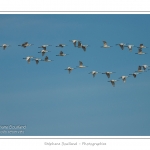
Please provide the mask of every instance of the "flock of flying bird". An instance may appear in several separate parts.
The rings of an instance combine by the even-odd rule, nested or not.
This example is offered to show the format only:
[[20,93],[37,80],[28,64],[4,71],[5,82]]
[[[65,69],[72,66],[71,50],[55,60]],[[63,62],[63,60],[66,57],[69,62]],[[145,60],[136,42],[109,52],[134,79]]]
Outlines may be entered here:
[[[139,74],[146,71],[146,70],[150,70],[150,66],[145,64],[143,65],[138,66],[138,70],[133,73],[128,75],[129,76],[122,76],[116,80],[113,79],[107,82],[111,82],[112,86],[115,86],[115,82],[118,81],[120,80],[118,79],[122,79],[125,84],[126,80],[126,79],[132,75],[135,79],[138,74]],[[149,48],[141,44],[139,46],[131,45],[133,44],[131,44],[120,43],[115,45],[118,45],[123,51],[125,46],[126,47],[130,50],[128,51],[132,51],[133,46],[138,48],[138,52],[134,54],[144,55],[142,54],[148,54],[144,52],[143,53],[143,48]],[[48,58],[48,56],[47,56],[43,59],[38,58],[31,56],[26,56],[28,57],[22,59],[25,59],[29,64],[31,60],[35,60],[36,64],[40,63],[38,62],[41,61],[49,62],[54,61]],[[82,48],[84,52],[85,51],[89,45],[84,45],[78,40],[68,40],[73,43],[74,47]],[[41,53],[43,57],[46,54],[44,53],[51,52],[47,50],[47,47],[52,45],[43,45],[38,47],[43,49],[37,53]],[[34,45],[35,44],[29,44],[28,42],[24,42],[23,44],[17,46],[20,46],[26,48],[26,47]],[[103,48],[109,48],[113,46],[109,46],[106,41],[103,41],[103,46],[100,47]],[[110,75],[116,72],[112,72],[108,71],[107,72],[103,72],[102,74],[106,74],[107,77],[110,78]],[[76,67],[80,68],[84,68],[89,66],[87,66],[83,65],[82,61],[79,61],[79,66]],[[73,69],[77,69],[69,66],[65,69],[66,71],[67,69],[70,74]],[[93,77],[97,76],[95,75],[101,72],[93,71],[92,71],[88,74],[92,74]],[[4,51],[6,48],[10,46],[11,45],[5,44],[1,45],[0,47],[2,47]],[[64,56],[69,55],[62,52],[64,51],[59,51],[61,52],[57,55],[55,56]],[[55,47],[57,47],[64,48],[62,47],[68,46],[64,44],[60,44]]]

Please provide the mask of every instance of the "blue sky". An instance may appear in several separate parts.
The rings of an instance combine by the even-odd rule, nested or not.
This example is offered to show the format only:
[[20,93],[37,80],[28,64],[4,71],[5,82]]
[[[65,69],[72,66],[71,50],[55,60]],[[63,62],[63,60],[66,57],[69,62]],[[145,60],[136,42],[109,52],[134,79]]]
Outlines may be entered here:
[[[1,14],[0,17],[1,22],[0,27],[0,45],[5,43],[12,45],[5,50],[0,49],[0,68],[1,72],[0,97],[0,125],[26,125],[25,135],[31,135],[38,136],[42,135],[55,136],[130,136],[141,136],[150,135],[150,120],[149,113],[150,97],[149,93],[150,85],[150,70],[139,75],[135,78],[131,77],[127,78],[127,82],[120,81],[116,82],[115,88],[108,81],[111,79],[117,79],[123,75],[128,75],[136,71],[139,65],[150,64],[150,58],[149,48],[143,50],[148,55],[136,55],[138,50],[135,46],[131,53],[126,47],[123,51],[116,44],[123,42],[138,46],[142,43],[149,47],[150,31],[150,15],[124,15],[102,14],[92,15],[88,14],[82,15],[78,14],[66,15],[54,15],[50,14],[44,15],[40,14],[32,15],[9,15]],[[31,56],[43,58],[47,55],[54,62],[40,62],[37,66],[33,60],[29,65],[23,58],[27,56]],[[89,45],[85,53],[81,48],[77,48],[69,41],[74,39],[81,40],[83,44]],[[79,65],[79,60],[89,67],[86,68],[73,70],[70,74],[65,70],[68,66],[75,67]],[[94,79],[89,73],[94,70],[101,72],[110,71],[116,72],[108,79],[105,74],[98,73]],[[37,48],[44,44],[52,44],[46,49],[52,51],[43,56],[38,52],[43,49]],[[107,41],[113,47],[108,49],[101,48],[103,40]],[[24,48],[17,45],[27,41],[35,45]],[[62,57],[56,56],[61,50],[69,55]],[[61,43],[69,45],[61,49],[55,46]]]

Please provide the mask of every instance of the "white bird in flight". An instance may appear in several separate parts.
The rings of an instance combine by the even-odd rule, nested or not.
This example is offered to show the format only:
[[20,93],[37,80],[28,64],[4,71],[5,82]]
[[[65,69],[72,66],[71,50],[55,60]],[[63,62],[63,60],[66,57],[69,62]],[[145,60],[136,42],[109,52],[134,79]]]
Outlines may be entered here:
[[37,65],[39,62],[40,61],[43,59],[35,58],[34,59]]
[[55,47],[61,47],[62,48],[68,45],[63,44],[60,44]]
[[48,56],[45,56],[44,60],[41,61],[50,62],[54,60],[49,60]]
[[141,65],[139,65],[138,68],[139,69],[135,72],[144,72],[144,70],[143,70]]
[[140,49],[145,48],[149,48],[143,45],[145,44],[140,44],[138,48],[142,48]]
[[22,59],[26,59],[27,62],[30,63],[30,61],[32,58],[36,58],[32,56],[28,56],[25,58]]
[[68,40],[73,43],[74,47],[78,46],[77,45],[77,42],[80,40]]
[[82,45],[81,47],[85,52],[86,50],[86,48],[90,45]]
[[130,74],[128,75],[133,75],[134,78],[136,78],[136,76],[140,73],[135,73],[137,72]]
[[80,60],[79,62],[79,66],[76,67],[83,68],[87,67],[89,66],[84,66],[82,62]]
[[70,74],[73,69],[77,69],[75,68],[68,67],[64,70],[68,70],[69,74]]
[[130,44],[128,45],[123,46],[126,47],[129,49],[130,53],[131,52],[133,47],[135,46]]
[[25,48],[28,46],[35,45],[33,44],[29,44],[28,42],[24,42],[23,44],[17,46],[21,46]]
[[0,47],[3,47],[3,51],[4,50],[11,45],[4,44],[1,46]]
[[43,45],[37,48],[43,48],[45,51],[48,46],[53,46],[51,45]]
[[82,48],[82,44],[81,41],[78,41],[78,48]]
[[119,45],[122,50],[125,48],[123,47],[127,44],[121,43],[115,45]]
[[103,46],[100,47],[105,48],[109,48],[113,46],[109,46],[106,41],[103,41]]
[[148,54],[144,52],[143,53],[142,48],[139,48],[138,51],[139,52],[134,54],[144,55],[142,54]]
[[110,78],[110,74],[114,73],[116,72],[105,72],[101,74],[106,74],[107,77]]
[[128,76],[122,76],[118,79],[122,79],[125,84],[127,77],[130,77]]
[[101,72],[93,71],[92,71],[88,73],[93,75],[93,77],[97,76],[95,75]]
[[[143,69],[146,70],[146,69],[150,67],[150,66],[146,65],[142,65]],[[150,69],[148,69],[148,70],[149,70]]]
[[85,51],[86,51],[86,48],[90,45],[84,45],[80,42],[82,41],[78,41],[78,46],[76,47],[81,48]]
[[37,53],[42,53],[42,55],[43,57],[45,53],[46,53],[51,51],[48,51],[44,49],[39,52]]
[[55,55],[58,56],[65,56],[70,54],[64,54],[63,51],[60,51],[59,55]]
[[111,80],[107,82],[111,82],[112,86],[115,87],[115,82],[119,80]]

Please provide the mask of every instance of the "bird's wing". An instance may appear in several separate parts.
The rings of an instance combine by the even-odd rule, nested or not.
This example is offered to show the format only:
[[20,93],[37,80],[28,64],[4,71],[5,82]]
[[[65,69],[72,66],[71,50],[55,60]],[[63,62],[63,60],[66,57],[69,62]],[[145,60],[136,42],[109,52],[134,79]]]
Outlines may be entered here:
[[73,43],[76,48],[76,40],[74,40]]
[[46,51],[42,51],[42,56],[44,56],[45,52]]
[[138,70],[141,70],[143,68],[140,66],[138,66]]
[[105,47],[106,45],[107,47],[107,42],[105,41],[103,41]]
[[63,51],[60,51],[60,55],[63,55]]
[[123,51],[124,48],[124,45],[120,45],[120,47]]
[[95,77],[96,73],[93,73],[93,77]]
[[146,70],[147,66],[145,65],[143,65],[143,69]]
[[115,86],[115,82],[113,81],[111,81],[112,85]]
[[126,77],[123,77],[123,79],[121,79],[125,82],[126,81]]
[[79,65],[83,65],[84,64],[80,61],[79,60]]
[[45,59],[48,59],[48,56],[46,56]]
[[38,59],[35,60],[36,62],[37,65],[39,62],[39,60]]
[[72,70],[73,69],[68,69],[69,73],[70,74]]
[[110,78],[110,73],[106,73],[107,77]]
[[140,47],[144,46],[142,45],[144,44],[140,44]]
[[133,74],[134,78],[136,78],[136,74],[134,72]]
[[78,47],[81,47],[82,45],[80,41],[78,41]]
[[82,44],[82,48],[85,52],[86,50],[86,46],[83,46]]
[[42,46],[44,50],[46,50],[46,46]]
[[26,47],[28,43],[29,42],[25,42],[21,45],[24,47]]

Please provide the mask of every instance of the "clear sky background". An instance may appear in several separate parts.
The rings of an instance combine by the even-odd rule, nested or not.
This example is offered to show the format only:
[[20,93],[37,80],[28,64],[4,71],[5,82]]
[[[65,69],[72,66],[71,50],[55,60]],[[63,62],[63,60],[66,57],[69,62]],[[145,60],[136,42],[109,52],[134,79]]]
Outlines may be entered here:
[[[111,79],[117,79],[123,75],[128,75],[135,72],[139,65],[150,64],[150,48],[142,50],[148,53],[147,55],[136,55],[138,48],[134,47],[131,53],[126,47],[123,51],[116,44],[123,42],[138,46],[142,43],[146,46],[150,47],[150,19],[150,15],[107,15],[103,14],[95,15],[72,15],[46,15],[0,15],[0,45],[5,43],[12,45],[5,50],[0,49],[0,75],[1,79],[0,84],[0,125],[26,125],[25,135],[29,135],[39,136],[41,135],[56,136],[139,136],[150,135],[150,89],[150,70],[139,75],[135,78],[131,77],[127,79],[126,84],[121,80],[117,82],[114,88],[109,81]],[[54,62],[39,62],[38,66],[33,60],[29,65],[23,58],[27,56],[31,56],[43,58],[47,55]],[[81,40],[83,44],[89,45],[85,53],[81,48],[77,48],[69,41],[74,39]],[[102,72],[108,71],[112,71],[116,72],[108,79],[105,74],[98,73],[94,79],[89,72],[94,70]],[[79,60],[89,67],[86,68],[73,70],[70,74],[65,70],[68,66],[75,67],[79,65]],[[43,49],[37,48],[44,44],[52,44],[46,49],[52,51],[43,56],[38,52]],[[101,48],[103,40],[107,41],[113,47],[108,49]],[[18,46],[24,42],[28,42],[35,45],[25,48]],[[69,55],[62,57],[56,56],[61,50]],[[69,45],[60,49],[55,46],[61,43]]]

